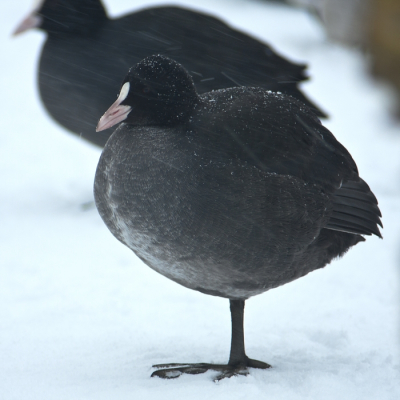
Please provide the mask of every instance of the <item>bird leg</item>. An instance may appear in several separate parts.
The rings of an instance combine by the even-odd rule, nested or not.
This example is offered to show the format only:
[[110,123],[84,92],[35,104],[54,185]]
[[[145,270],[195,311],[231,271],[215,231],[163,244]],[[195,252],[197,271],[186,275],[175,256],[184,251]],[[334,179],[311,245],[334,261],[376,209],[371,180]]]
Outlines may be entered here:
[[220,372],[214,380],[217,381],[239,375],[249,375],[248,367],[263,369],[271,368],[270,364],[248,358],[245,352],[243,323],[244,315],[244,300],[230,300],[230,305],[232,324],[232,334],[230,358],[227,364],[219,364],[197,363],[193,364],[183,363],[179,363],[161,364],[153,365],[153,368],[159,369],[151,374],[152,378],[156,376],[165,379],[174,379],[185,373],[188,374],[200,374],[210,370]]

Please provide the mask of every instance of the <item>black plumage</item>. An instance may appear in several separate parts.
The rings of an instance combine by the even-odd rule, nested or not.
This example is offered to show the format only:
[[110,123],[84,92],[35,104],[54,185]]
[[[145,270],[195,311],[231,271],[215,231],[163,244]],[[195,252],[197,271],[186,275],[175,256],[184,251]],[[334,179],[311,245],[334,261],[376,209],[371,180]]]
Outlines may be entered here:
[[[277,54],[267,45],[229,26],[212,16],[178,7],[157,7],[141,10],[116,19],[109,19],[100,0],[44,0],[16,31],[19,32],[35,26],[47,33],[47,39],[42,50],[39,67],[39,87],[42,100],[50,115],[66,128],[99,146],[104,146],[112,131],[95,134],[94,127],[104,111],[114,100],[120,84],[120,79],[130,67],[145,57],[158,52],[177,60],[190,72],[199,93],[234,86],[255,86],[292,95],[310,106],[315,107],[298,88],[298,84],[306,79],[305,66],[292,63]],[[322,112],[316,109],[322,117]]]
[[198,95],[190,76],[181,65],[166,57],[158,55],[147,58],[132,68],[124,81],[119,97],[99,121],[98,130],[104,129],[123,121],[107,142],[97,169],[94,188],[96,205],[102,218],[112,233],[139,256],[151,268],[186,287],[208,294],[230,299],[232,316],[232,341],[230,361],[226,366],[205,364],[157,366],[169,368],[157,370],[153,375],[164,377],[175,377],[182,373],[197,373],[213,368],[221,372],[218,378],[247,373],[246,367],[268,368],[268,364],[249,359],[244,352],[243,325],[244,301],[250,297],[287,283],[322,267],[364,239],[361,235],[379,235],[380,213],[375,196],[359,176],[356,165],[349,153],[321,123],[312,111],[294,98],[257,88],[231,88]]

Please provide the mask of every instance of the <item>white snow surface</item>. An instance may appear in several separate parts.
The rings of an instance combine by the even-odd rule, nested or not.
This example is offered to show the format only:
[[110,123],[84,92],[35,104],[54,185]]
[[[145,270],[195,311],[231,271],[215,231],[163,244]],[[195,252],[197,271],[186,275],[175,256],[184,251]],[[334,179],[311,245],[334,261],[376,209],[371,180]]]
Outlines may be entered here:
[[[150,378],[152,364],[174,362],[227,362],[230,344],[230,318],[228,301],[189,290],[161,276],[147,267],[111,235],[94,208],[83,211],[82,204],[91,201],[93,181],[100,150],[67,132],[49,118],[39,100],[36,79],[36,69],[44,34],[32,31],[13,39],[10,34],[32,6],[31,0],[3,1],[0,17],[2,65],[1,82],[2,93],[0,151],[1,186],[0,309],[0,400],[127,399],[324,399],[400,399],[399,341],[400,171],[400,126],[390,116],[391,95],[388,89],[370,78],[366,58],[360,53],[329,43],[318,23],[303,11],[259,1],[229,0],[198,0],[175,2],[213,13],[235,26],[267,42],[282,54],[295,61],[308,63],[310,80],[302,89],[331,116],[326,125],[354,156],[361,174],[377,196],[383,215],[383,240],[373,237],[353,248],[341,259],[296,281],[246,301],[245,317],[246,349],[249,356],[273,364],[270,370],[251,370],[250,376],[225,379],[217,384],[213,382],[214,372],[171,380]],[[143,6],[167,3],[162,1],[105,0],[111,14],[117,16]]]

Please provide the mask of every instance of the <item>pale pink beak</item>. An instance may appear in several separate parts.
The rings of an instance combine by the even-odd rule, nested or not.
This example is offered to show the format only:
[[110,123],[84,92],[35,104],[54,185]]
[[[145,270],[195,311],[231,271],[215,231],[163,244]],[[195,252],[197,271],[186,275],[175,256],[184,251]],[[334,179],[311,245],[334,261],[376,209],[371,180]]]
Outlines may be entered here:
[[110,128],[116,124],[126,119],[128,115],[131,110],[131,107],[126,105],[120,105],[126,98],[129,92],[129,82],[126,82],[121,89],[121,91],[118,98],[104,114],[100,119],[96,128],[96,132],[98,132]]
[[36,9],[26,17],[17,27],[14,31],[12,35],[14,36],[21,33],[33,28],[38,28],[42,24],[43,18],[40,16],[35,14],[36,10]]

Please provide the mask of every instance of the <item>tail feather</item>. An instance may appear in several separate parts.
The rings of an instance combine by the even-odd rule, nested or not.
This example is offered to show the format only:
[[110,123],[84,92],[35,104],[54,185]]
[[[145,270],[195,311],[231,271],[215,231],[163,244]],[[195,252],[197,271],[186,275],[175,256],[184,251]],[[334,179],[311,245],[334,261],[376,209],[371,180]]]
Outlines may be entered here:
[[337,189],[334,195],[334,199],[333,212],[326,228],[350,233],[368,235],[375,235],[382,238],[378,225],[383,227],[381,220],[381,213],[379,209],[377,200],[375,196],[371,191],[368,185],[360,177],[360,181],[348,181],[342,184],[341,188]]

